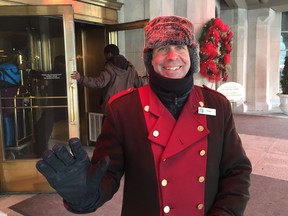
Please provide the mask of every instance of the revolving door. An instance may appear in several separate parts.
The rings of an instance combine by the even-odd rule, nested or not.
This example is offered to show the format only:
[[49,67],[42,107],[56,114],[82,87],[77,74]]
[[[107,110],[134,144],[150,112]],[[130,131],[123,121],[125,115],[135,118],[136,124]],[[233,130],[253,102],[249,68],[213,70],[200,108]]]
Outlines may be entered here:
[[62,6],[22,6],[0,7],[0,19],[1,25],[0,36],[0,130],[1,176],[3,180],[0,185],[2,191],[38,191],[47,190],[47,183],[35,168],[35,164],[45,150],[57,143],[66,143],[70,136],[78,136],[79,125],[77,115],[77,84],[71,80],[69,74],[76,68],[73,17],[73,9],[70,5]]

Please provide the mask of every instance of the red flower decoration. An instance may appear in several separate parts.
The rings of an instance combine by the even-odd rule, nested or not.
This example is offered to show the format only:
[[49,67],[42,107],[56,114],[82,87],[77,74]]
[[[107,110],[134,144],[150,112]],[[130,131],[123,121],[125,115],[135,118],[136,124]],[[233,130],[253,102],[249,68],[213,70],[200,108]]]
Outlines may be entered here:
[[200,71],[201,75],[208,79],[211,82],[217,82],[222,80],[224,82],[228,80],[227,68],[230,63],[230,54],[232,51],[232,40],[233,34],[228,25],[224,24],[220,18],[212,18],[204,27],[201,35],[199,40],[200,48]]
[[200,52],[207,54],[207,57],[209,53],[209,57],[214,59],[218,54],[217,50],[215,48],[214,44],[211,42],[209,42],[205,44],[203,45],[205,46],[201,47]]
[[225,54],[223,55],[224,65],[226,65],[230,64],[230,55],[229,54]]

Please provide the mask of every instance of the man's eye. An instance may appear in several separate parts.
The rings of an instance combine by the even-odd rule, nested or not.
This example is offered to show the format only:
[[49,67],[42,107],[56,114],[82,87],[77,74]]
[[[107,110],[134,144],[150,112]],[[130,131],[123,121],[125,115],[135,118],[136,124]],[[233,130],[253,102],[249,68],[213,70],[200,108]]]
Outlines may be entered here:
[[160,47],[159,46],[158,51],[165,51],[166,49],[166,47]]
[[183,45],[177,45],[177,49],[180,50],[185,49],[185,46]]

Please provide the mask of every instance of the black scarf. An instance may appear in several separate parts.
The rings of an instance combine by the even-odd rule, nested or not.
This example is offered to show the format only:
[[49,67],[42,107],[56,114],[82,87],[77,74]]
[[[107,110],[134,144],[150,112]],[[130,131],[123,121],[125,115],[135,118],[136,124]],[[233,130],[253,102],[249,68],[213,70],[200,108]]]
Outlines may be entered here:
[[170,112],[174,117],[177,120],[179,116],[185,103],[188,96],[193,87],[194,80],[193,79],[193,74],[190,70],[185,77],[180,79],[172,79],[164,77],[155,72],[153,68],[150,68],[149,74],[150,80],[150,84],[152,91],[154,91],[164,105]]

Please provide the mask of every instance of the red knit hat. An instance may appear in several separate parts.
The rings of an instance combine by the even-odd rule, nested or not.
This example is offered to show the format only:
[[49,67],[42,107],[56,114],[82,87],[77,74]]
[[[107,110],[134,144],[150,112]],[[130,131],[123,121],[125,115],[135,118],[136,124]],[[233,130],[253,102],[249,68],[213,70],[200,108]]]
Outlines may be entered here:
[[194,31],[194,27],[191,21],[183,17],[173,16],[159,16],[149,21],[145,28],[145,45],[144,52],[149,49],[153,49],[158,47],[167,45],[171,44],[176,45],[186,45],[190,46],[195,42]]

